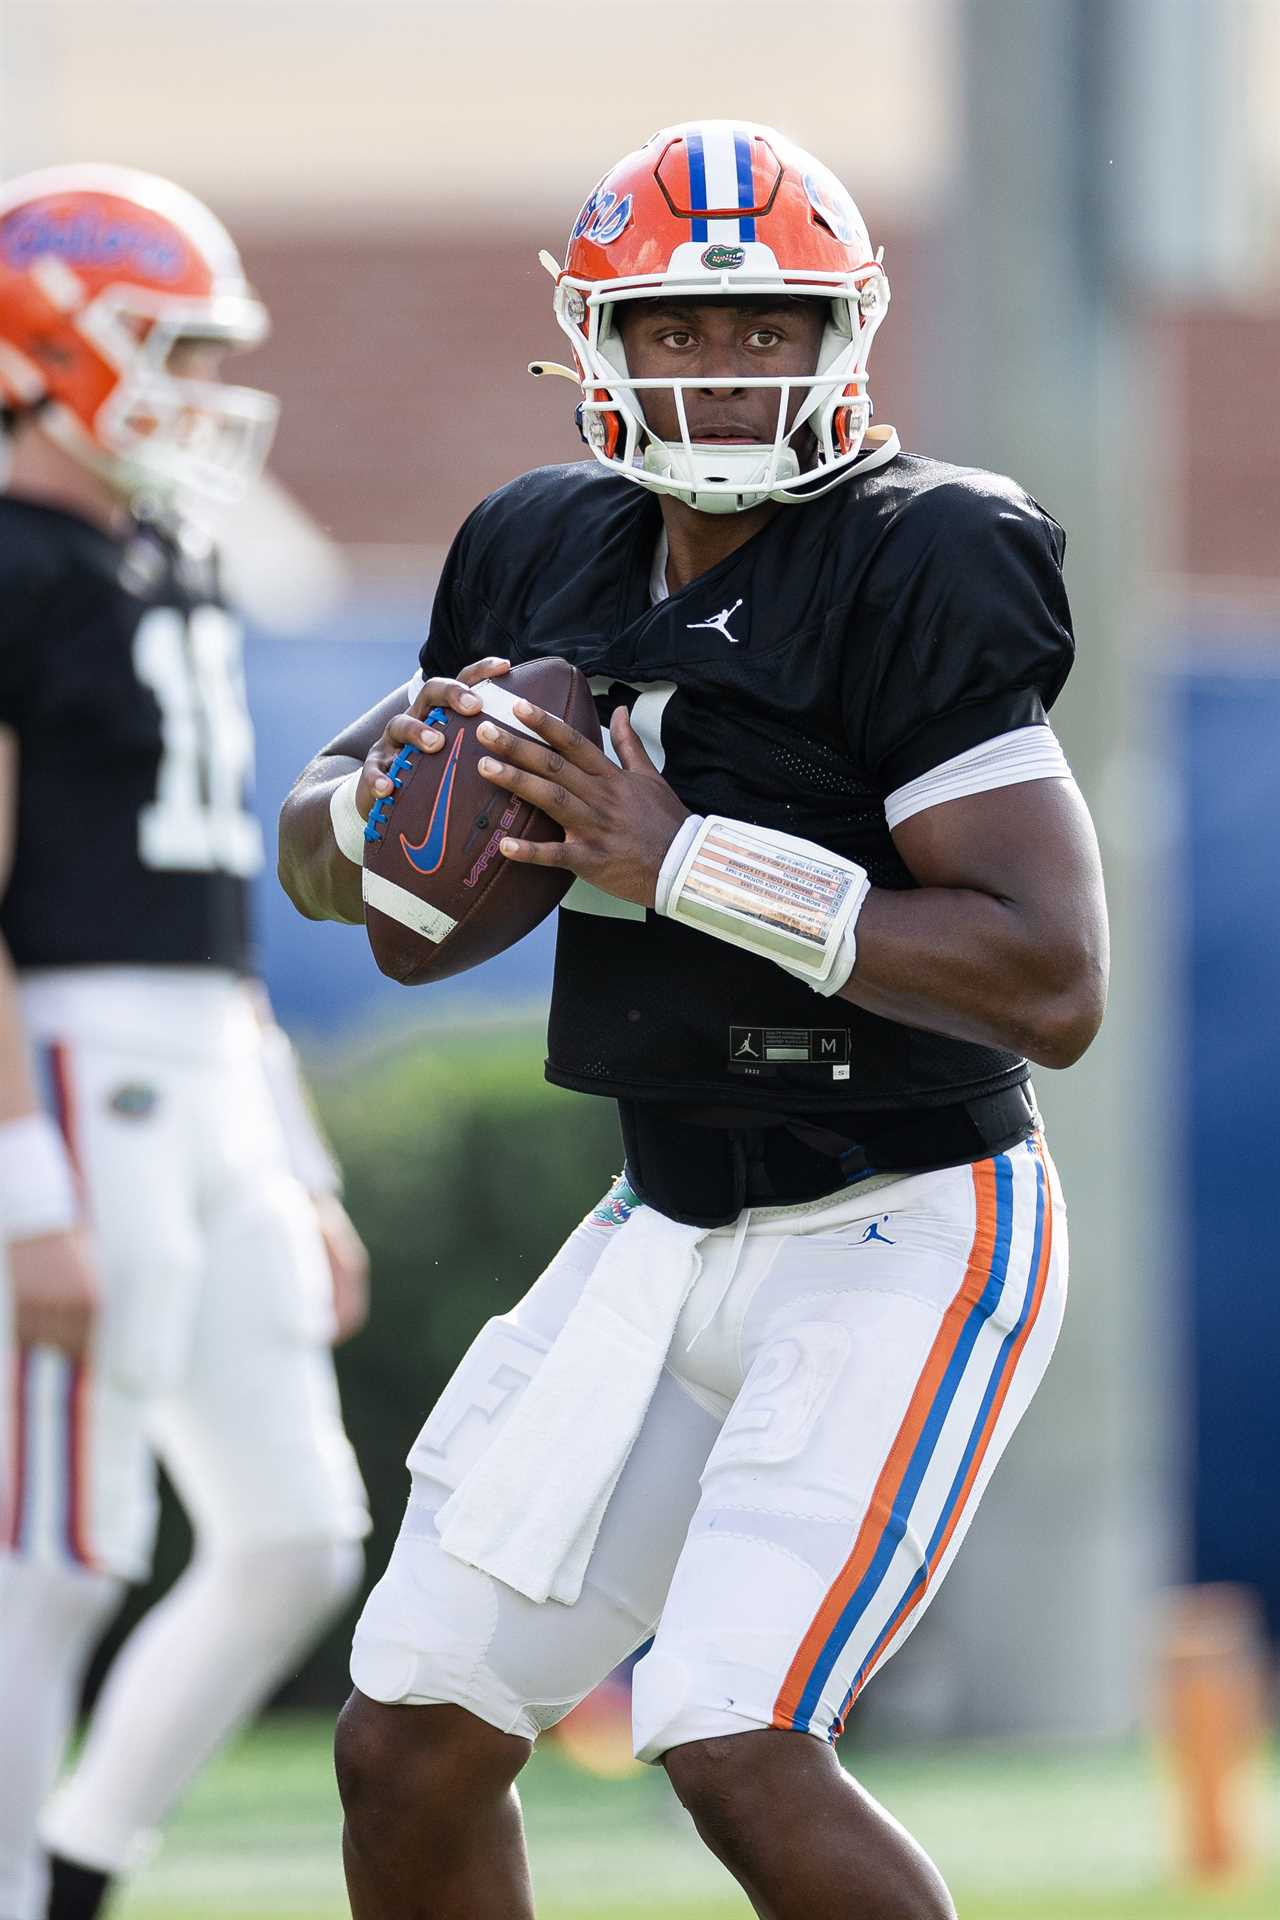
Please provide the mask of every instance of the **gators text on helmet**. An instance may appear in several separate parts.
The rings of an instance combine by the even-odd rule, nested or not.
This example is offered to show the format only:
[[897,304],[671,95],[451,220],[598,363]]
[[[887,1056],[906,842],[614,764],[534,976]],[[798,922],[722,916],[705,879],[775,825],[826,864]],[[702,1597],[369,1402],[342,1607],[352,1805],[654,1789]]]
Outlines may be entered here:
[[106,165],[73,165],[34,172],[0,187],[0,402],[11,417],[37,412],[41,429],[126,496],[194,493],[225,501],[238,497],[265,461],[278,411],[275,398],[258,390],[175,374],[168,365],[180,340],[208,340],[236,350],[257,345],[268,331],[267,311],[251,291],[230,235],[203,203],[163,178]]

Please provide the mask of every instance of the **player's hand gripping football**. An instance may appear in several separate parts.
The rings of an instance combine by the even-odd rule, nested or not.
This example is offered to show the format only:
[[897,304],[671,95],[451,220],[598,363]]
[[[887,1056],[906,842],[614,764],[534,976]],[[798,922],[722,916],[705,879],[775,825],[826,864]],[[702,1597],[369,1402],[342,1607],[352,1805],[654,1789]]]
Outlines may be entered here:
[[530,703],[517,700],[513,712],[548,744],[541,746],[486,719],[476,736],[492,753],[478,763],[484,777],[531,802],[564,828],[564,841],[536,842],[504,838],[500,849],[508,859],[568,869],[613,896],[652,908],[665,853],[689,812],[653,765],[623,706],[615,709],[609,730],[620,765],[615,765],[599,746],[572,727]]
[[366,756],[354,800],[360,816],[366,820],[376,800],[392,795],[393,787],[387,771],[404,745],[430,752],[437,751],[445,743],[444,733],[426,724],[426,717],[434,708],[449,708],[462,715],[472,716],[480,711],[480,701],[468,689],[482,680],[499,677],[510,671],[510,660],[491,656],[462,668],[457,678],[436,677],[426,680],[408,710],[394,716]]
[[99,1301],[99,1283],[91,1249],[83,1231],[75,1227],[14,1241],[7,1248],[13,1299],[14,1332],[17,1344],[55,1346],[74,1358],[84,1354],[89,1344]]

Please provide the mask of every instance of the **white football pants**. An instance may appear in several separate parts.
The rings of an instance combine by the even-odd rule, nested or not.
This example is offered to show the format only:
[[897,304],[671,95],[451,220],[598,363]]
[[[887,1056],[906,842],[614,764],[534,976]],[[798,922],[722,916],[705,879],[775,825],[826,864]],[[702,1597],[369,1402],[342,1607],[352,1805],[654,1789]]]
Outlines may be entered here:
[[772,1726],[834,1739],[862,1685],[907,1638],[948,1570],[991,1474],[1046,1369],[1065,1308],[1067,1225],[1050,1159],[1039,1136],[989,1159],[800,1207],[763,1209],[701,1241],[702,1270],[678,1322],[666,1366],[605,1515],[577,1602],[537,1604],[442,1550],[434,1516],[518,1402],[613,1236],[626,1233],[639,1202],[622,1181],[580,1226],[516,1310],[482,1329],[408,1455],[413,1484],[398,1543],[355,1633],[351,1675],[361,1692],[386,1704],[458,1703],[501,1730],[532,1737],[555,1722],[655,1630],[654,1644],[633,1673],[635,1751],[648,1761],[687,1741]]
[[[355,1583],[368,1513],[356,1463],[343,1430],[329,1345],[333,1322],[327,1262],[310,1201],[293,1180],[261,1064],[258,1021],[239,981],[197,969],[91,969],[27,976],[22,1003],[39,1077],[74,1158],[103,1285],[104,1302],[90,1360],[74,1363],[52,1348],[13,1349],[7,1310],[0,1316],[0,1470],[5,1576],[0,1582],[0,1772],[15,1788],[0,1798],[0,1920],[26,1920],[40,1911],[29,1809],[48,1789],[64,1743],[76,1676],[103,1624],[104,1600],[147,1573],[157,1512],[155,1460],[162,1459],[192,1521],[198,1547],[191,1571],[124,1653],[110,1695],[115,1752],[138,1759],[136,1810],[91,1731],[89,1779],[64,1789],[53,1842],[82,1862],[118,1872],[144,1849],[163,1781],[171,1801],[204,1754],[261,1698]],[[91,1781],[116,1790],[109,1811]]]

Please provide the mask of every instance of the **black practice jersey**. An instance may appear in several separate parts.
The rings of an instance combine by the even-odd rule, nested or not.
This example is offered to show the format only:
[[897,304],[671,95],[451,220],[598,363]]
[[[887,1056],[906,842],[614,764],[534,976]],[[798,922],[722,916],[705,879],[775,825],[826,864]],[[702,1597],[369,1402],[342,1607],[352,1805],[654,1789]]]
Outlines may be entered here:
[[148,524],[116,537],[72,514],[12,497],[0,497],[0,722],[18,736],[17,839],[11,876],[0,905],[0,927],[19,968],[111,964],[201,964],[240,970],[247,966],[248,879],[262,864],[261,832],[249,805],[253,742],[244,696],[240,628],[220,597],[212,555]]
[[[728,559],[655,606],[649,583],[662,520],[655,497],[590,463],[534,471],[489,497],[463,526],[442,573],[421,665],[427,673],[451,673],[483,655],[564,656],[592,678],[603,717],[624,701],[641,737],[685,806],[795,833],[860,862],[878,888],[914,885],[886,826],[885,797],[938,764],[1003,732],[1041,721],[1064,683],[1073,654],[1059,527],[1019,486],[1004,478],[904,453],[810,503],[785,507]],[[1019,1056],[899,1024],[814,991],[766,960],[576,883],[560,914],[547,1074],[558,1084],[638,1102],[668,1101],[751,1112],[836,1116],[940,1107],[1014,1088],[1028,1073]]]

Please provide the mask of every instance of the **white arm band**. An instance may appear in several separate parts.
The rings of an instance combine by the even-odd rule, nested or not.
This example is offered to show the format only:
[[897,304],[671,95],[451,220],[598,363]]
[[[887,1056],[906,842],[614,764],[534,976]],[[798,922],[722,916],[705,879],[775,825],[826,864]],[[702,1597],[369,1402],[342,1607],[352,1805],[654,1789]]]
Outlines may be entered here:
[[65,1145],[57,1126],[47,1114],[37,1112],[23,1116],[0,1127],[0,1238],[14,1242],[73,1227],[79,1216],[74,1180]]
[[998,735],[942,763],[887,795],[885,802],[886,821],[891,830],[919,812],[948,801],[1012,785],[1048,778],[1071,778],[1071,769],[1049,724],[1039,723]]
[[264,1071],[284,1139],[290,1169],[309,1194],[339,1194],[342,1184],[340,1170],[316,1120],[292,1044],[282,1029],[274,1024],[263,1026],[261,1037]]
[[870,885],[863,867],[801,837],[718,816],[686,820],[667,854],[658,877],[656,911],[775,962],[825,996],[835,994],[850,976],[856,955],[855,924]]
[[363,865],[366,821],[359,814],[354,797],[362,772],[357,769],[341,780],[331,792],[329,807],[334,836],[341,853],[354,864]]

